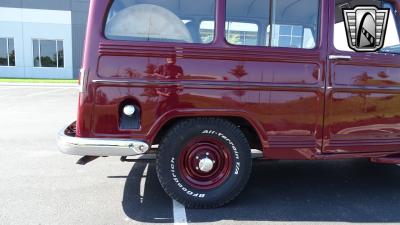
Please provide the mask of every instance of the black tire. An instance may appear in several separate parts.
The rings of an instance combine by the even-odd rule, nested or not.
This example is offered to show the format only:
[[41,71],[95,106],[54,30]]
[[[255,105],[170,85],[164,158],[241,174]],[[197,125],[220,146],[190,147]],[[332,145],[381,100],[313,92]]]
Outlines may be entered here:
[[[161,140],[156,162],[158,178],[162,187],[169,196],[189,208],[216,208],[224,205],[236,198],[246,185],[250,175],[252,166],[251,151],[248,141],[242,131],[234,124],[230,121],[218,118],[194,118],[181,121],[171,128]],[[197,186],[190,182],[191,177],[184,176],[182,171],[187,171],[186,167],[193,167],[193,164],[197,165],[197,160],[189,166],[182,165],[186,161],[192,162],[181,152],[189,146],[200,146],[203,142],[199,141],[200,144],[192,144],[192,140],[202,140],[207,139],[214,143],[220,143],[221,148],[214,149],[224,149],[224,154],[225,158],[220,160],[224,162],[219,164],[213,160],[214,170],[222,170],[221,174],[225,174],[223,179],[213,186]],[[196,152],[201,152],[201,147],[194,147],[200,149]],[[209,180],[214,182],[215,178]],[[195,168],[199,171],[199,166]],[[203,169],[200,173],[205,173]],[[212,170],[207,172],[212,173]],[[229,166],[221,165],[225,164]]]

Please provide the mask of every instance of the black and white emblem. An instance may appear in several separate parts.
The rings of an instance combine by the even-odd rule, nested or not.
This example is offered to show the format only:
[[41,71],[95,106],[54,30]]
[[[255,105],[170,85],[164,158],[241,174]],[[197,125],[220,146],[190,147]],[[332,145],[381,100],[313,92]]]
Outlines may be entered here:
[[390,10],[388,9],[379,9],[374,6],[358,6],[353,9],[344,9],[343,12],[345,24],[347,35],[348,44],[350,48],[358,52],[372,52],[377,51],[383,47],[386,33],[386,29]]

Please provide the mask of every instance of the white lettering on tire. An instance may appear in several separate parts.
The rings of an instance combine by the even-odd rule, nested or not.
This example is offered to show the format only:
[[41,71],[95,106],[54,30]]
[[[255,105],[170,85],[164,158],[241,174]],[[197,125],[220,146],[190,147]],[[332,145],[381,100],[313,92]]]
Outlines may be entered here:
[[236,162],[235,171],[235,175],[238,175],[239,174],[240,166],[240,162]]
[[187,189],[179,180],[176,174],[175,165],[175,159],[176,158],[172,157],[170,163],[171,163],[170,167],[171,171],[170,169],[173,179],[173,180],[179,188],[181,190],[187,194],[187,195],[198,198],[203,198],[207,195],[203,193],[196,193]]
[[[240,158],[239,152],[237,148],[233,142],[225,135],[222,133],[217,132],[213,130],[205,130],[201,133],[203,134],[207,134],[216,135],[221,138],[225,140],[232,148],[233,149],[236,160],[239,160]],[[240,166],[240,162],[236,162],[235,169],[235,170],[234,174],[237,175],[239,174]]]

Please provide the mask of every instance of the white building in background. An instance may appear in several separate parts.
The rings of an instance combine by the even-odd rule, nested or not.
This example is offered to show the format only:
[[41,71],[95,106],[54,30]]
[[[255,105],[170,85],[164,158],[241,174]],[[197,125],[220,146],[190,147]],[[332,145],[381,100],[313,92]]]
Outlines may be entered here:
[[81,59],[88,7],[89,0],[71,0],[67,1],[55,0],[28,0],[12,1],[2,0],[0,3],[0,77],[25,78],[43,78],[66,79],[74,78],[78,75]]

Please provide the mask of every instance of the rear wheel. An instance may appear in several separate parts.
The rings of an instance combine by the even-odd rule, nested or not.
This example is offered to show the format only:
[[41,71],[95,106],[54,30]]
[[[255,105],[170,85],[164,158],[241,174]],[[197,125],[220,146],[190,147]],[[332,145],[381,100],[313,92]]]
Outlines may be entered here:
[[191,208],[209,208],[222,206],[235,198],[244,188],[248,180],[251,170],[251,152],[249,144],[245,136],[236,125],[226,120],[215,118],[198,118],[185,120],[172,127],[161,141],[157,158],[157,172],[160,182],[166,193],[174,199]]

